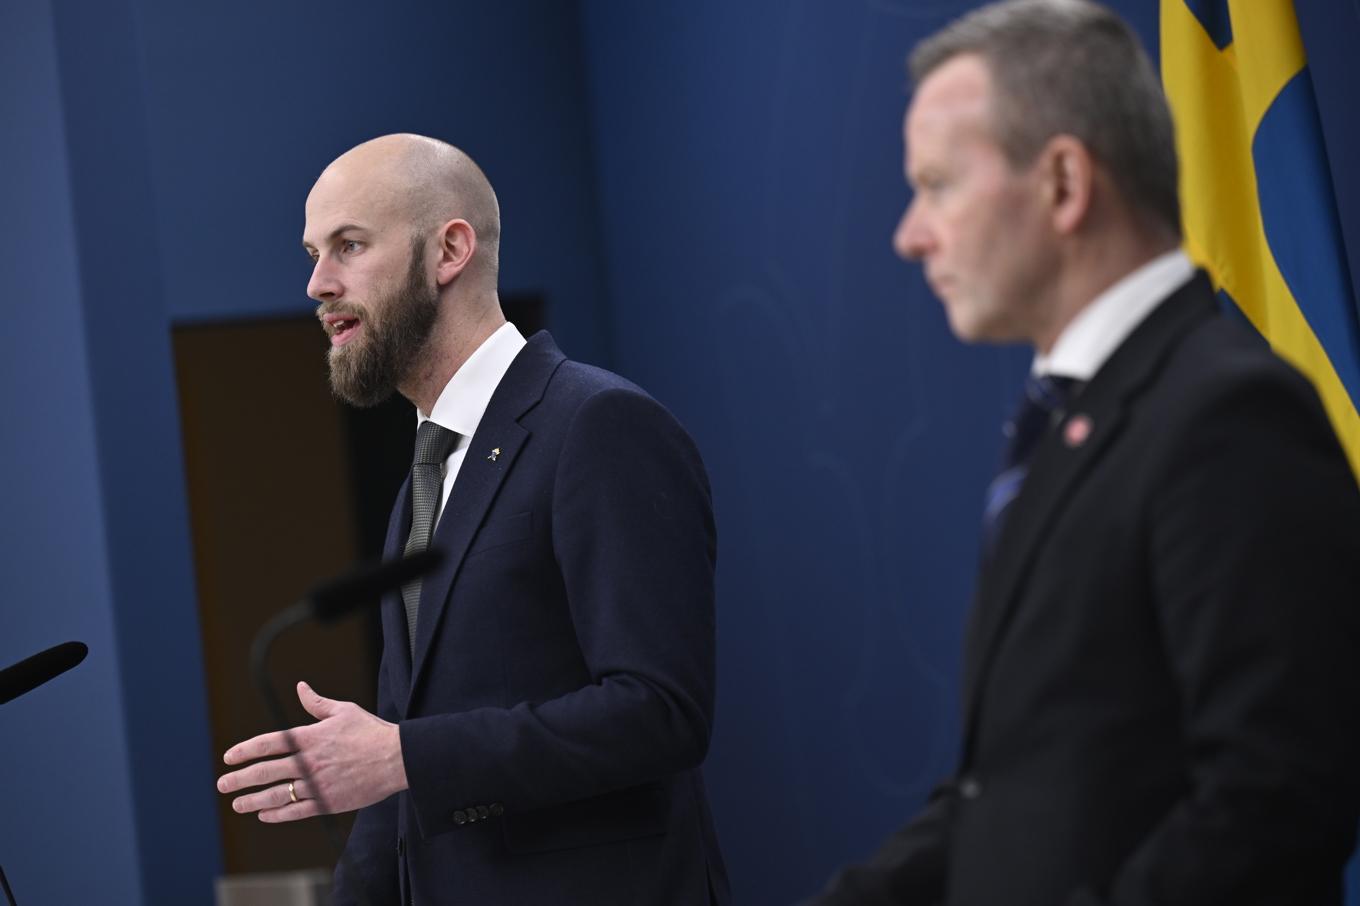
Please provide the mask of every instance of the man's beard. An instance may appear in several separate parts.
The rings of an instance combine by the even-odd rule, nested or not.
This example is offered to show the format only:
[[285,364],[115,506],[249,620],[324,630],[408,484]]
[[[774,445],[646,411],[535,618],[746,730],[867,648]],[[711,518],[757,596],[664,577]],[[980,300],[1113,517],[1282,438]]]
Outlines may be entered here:
[[371,407],[386,400],[418,367],[438,313],[438,290],[434,285],[426,283],[423,267],[422,245],[418,242],[412,250],[411,262],[404,285],[361,308],[340,304],[324,308],[327,312],[360,314],[363,333],[348,344],[328,350],[332,393],[357,407]]

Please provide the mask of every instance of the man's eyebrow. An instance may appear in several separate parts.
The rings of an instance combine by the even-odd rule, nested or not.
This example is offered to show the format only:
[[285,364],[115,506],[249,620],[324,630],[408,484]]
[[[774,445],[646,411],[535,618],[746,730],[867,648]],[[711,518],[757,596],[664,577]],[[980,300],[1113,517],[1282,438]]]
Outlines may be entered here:
[[[325,238],[325,242],[330,242],[346,232],[353,231],[364,231],[365,228],[355,223],[345,223],[332,230]],[[303,248],[309,251],[314,251],[315,247],[311,245],[305,238],[302,242]]]

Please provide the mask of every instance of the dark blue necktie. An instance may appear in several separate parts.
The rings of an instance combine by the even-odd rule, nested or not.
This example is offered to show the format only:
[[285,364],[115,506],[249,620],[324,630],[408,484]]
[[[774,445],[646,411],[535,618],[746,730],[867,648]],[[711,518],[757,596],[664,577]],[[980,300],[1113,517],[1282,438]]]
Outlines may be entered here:
[[1060,417],[1069,399],[1079,387],[1079,382],[1073,378],[1048,375],[1038,376],[1031,375],[1026,379],[1023,398],[1014,417],[1006,423],[1004,430],[1009,439],[999,472],[988,487],[983,518],[983,541],[984,559],[989,561],[994,553],[1007,511],[1020,492],[1033,454],[1048,427]]

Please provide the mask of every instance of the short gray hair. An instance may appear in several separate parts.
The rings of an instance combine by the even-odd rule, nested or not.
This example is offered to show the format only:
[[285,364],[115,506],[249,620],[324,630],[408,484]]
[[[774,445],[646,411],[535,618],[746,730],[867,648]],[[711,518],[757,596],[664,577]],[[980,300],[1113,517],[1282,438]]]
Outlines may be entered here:
[[1174,132],[1170,112],[1157,74],[1132,29],[1112,11],[1088,0],[1002,0],[971,12],[920,43],[911,54],[908,67],[917,85],[943,63],[962,54],[977,54],[989,66],[994,88],[993,122],[996,140],[1013,166],[1028,165],[1052,136],[1065,133],[1079,139],[1112,176],[1126,203],[1179,235],[1181,231]]

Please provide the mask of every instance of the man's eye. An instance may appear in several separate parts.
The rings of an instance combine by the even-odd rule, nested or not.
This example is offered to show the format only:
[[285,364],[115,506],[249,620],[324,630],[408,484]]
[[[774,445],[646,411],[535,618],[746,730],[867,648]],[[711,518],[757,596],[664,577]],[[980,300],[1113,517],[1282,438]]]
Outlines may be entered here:
[[349,239],[351,240],[343,240],[341,248],[344,253],[352,253],[357,251],[361,248],[361,244],[356,240]]

